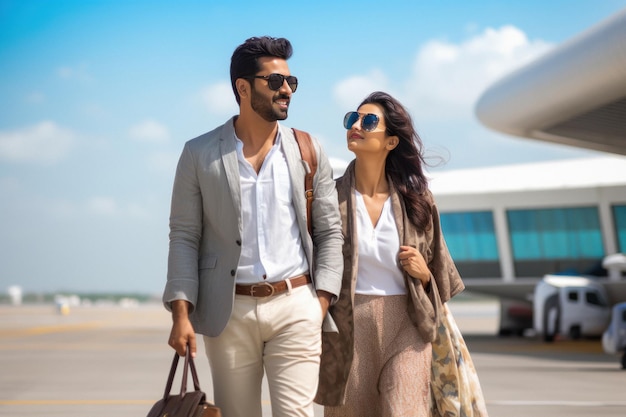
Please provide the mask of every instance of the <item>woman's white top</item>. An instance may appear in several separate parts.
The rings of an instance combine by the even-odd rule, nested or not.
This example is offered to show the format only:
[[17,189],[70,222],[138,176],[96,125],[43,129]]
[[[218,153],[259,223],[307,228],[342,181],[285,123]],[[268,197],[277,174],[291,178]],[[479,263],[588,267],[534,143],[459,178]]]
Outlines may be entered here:
[[358,242],[358,255],[356,293],[366,295],[395,295],[406,294],[406,288],[404,278],[401,271],[398,267],[398,256],[400,243],[397,227],[395,222],[390,197],[385,201],[380,217],[375,227],[371,221],[361,193],[355,190],[356,196],[356,218]]

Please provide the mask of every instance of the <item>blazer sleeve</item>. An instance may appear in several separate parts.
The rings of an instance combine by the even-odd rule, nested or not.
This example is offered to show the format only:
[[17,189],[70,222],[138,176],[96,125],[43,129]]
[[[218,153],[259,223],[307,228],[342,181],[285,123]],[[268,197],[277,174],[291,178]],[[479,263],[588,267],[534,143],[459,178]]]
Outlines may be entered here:
[[190,302],[194,310],[198,295],[198,256],[202,230],[202,200],[198,178],[196,174],[196,163],[189,141],[185,146],[180,157],[177,168],[173,187],[169,225],[170,226],[167,280],[163,295],[163,301],[166,309],[171,310],[171,302],[175,300],[185,300]]
[[337,301],[341,288],[343,269],[343,257],[342,252],[343,240],[336,188],[330,163],[319,143],[315,140],[318,158],[318,168],[314,180],[314,199],[312,205],[312,223],[313,229],[312,236],[314,252],[314,273],[316,289],[325,291],[334,295],[332,303]]

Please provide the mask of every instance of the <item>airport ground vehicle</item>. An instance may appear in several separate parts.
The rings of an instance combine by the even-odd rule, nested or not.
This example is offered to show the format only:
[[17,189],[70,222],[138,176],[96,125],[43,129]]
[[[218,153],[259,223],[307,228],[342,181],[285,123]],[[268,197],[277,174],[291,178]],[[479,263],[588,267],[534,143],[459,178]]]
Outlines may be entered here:
[[606,292],[602,285],[590,278],[574,276],[547,275],[535,286],[533,305],[533,318],[535,331],[542,336],[545,341],[552,342],[557,335],[574,339],[585,337],[600,337],[609,324],[611,310]]

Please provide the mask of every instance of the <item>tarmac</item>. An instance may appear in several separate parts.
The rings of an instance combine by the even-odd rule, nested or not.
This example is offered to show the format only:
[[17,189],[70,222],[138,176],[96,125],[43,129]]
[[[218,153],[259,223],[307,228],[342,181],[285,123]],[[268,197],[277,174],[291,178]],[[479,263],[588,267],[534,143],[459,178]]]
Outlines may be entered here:
[[[162,397],[173,354],[167,342],[171,320],[169,314],[158,304],[141,304],[137,306],[98,305],[74,307],[62,311],[51,305],[0,306],[0,416],[129,417],[146,416],[153,403]],[[494,302],[452,301],[450,307],[465,338],[478,372],[490,417],[626,416],[626,372],[620,368],[619,357],[603,353],[600,340],[558,341],[547,343],[535,336],[505,338],[496,336],[498,325],[498,304]],[[212,382],[202,344],[196,362],[199,373],[201,389],[212,399]],[[268,390],[263,386],[263,417],[272,416]],[[323,417],[323,407],[315,405],[315,417]]]

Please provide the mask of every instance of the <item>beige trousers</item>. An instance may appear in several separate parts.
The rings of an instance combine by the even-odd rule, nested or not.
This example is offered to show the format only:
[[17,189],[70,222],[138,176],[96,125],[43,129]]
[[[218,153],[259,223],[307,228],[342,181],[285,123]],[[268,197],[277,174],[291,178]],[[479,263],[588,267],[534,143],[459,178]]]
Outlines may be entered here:
[[212,373],[215,404],[221,408],[223,417],[262,417],[261,401],[262,381],[265,370],[267,376],[273,417],[314,417],[313,400],[317,390],[321,347],[322,310],[313,286],[309,284],[272,297],[258,298],[236,294],[232,315],[223,333],[216,337],[204,337],[206,351]]
[[408,314],[407,296],[369,296],[356,294],[354,304],[354,356],[347,387],[346,404],[338,407],[325,407],[325,417],[429,417],[430,375],[432,354],[431,344],[423,341]]

